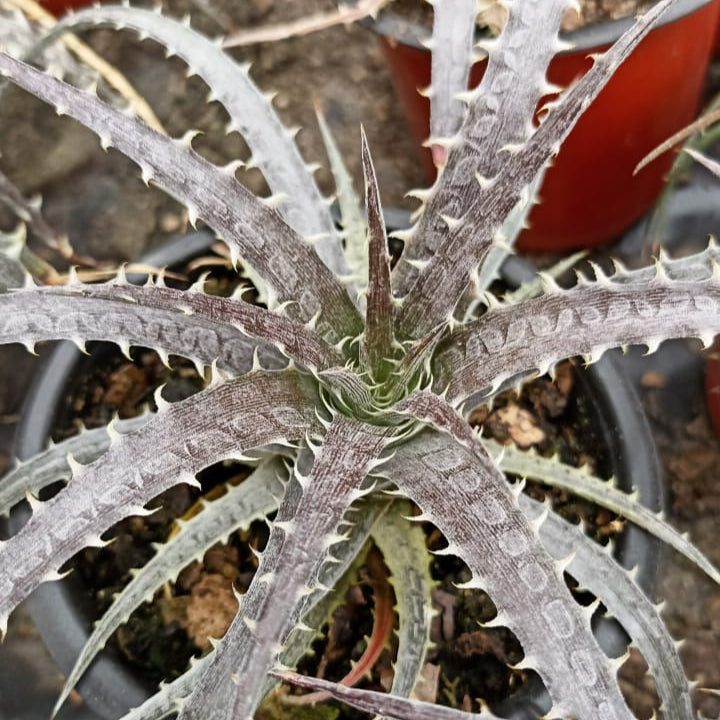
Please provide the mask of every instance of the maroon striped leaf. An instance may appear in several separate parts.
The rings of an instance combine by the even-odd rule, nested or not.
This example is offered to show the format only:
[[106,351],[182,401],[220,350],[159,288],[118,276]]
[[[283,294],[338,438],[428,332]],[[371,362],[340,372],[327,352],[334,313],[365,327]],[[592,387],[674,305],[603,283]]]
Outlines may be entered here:
[[129,515],[145,513],[144,505],[162,492],[179,483],[196,483],[195,474],[214,463],[242,455],[244,451],[274,443],[300,440],[316,425],[315,408],[318,402],[313,385],[306,383],[294,370],[277,373],[256,373],[209,388],[181,402],[166,405],[138,431],[115,436],[110,448],[101,458],[87,466],[74,464],[72,481],[50,500],[36,504],[31,517],[18,533],[0,544],[0,562],[4,569],[0,577],[0,628],[4,631],[9,613],[41,582],[56,578],[58,572],[71,557],[85,547],[105,543],[99,538],[113,525]]
[[[191,695],[182,702],[181,720],[219,720],[228,716],[236,718],[251,717],[261,698],[262,681],[274,662],[279,648],[294,626],[293,618],[309,592],[317,585],[320,572],[333,545],[341,539],[337,532],[346,510],[358,496],[360,486],[368,472],[378,464],[380,455],[387,443],[387,430],[382,431],[338,415],[329,425],[322,446],[315,449],[310,469],[296,467],[292,481],[288,484],[254,580],[240,602],[239,611]],[[215,698],[209,708],[208,698]]]
[[316,325],[321,334],[332,335],[334,341],[359,334],[362,322],[344,286],[319,258],[310,244],[287,225],[276,212],[262,202],[239,183],[232,174],[214,166],[181,142],[168,138],[105,104],[96,97],[78,90],[5,54],[0,52],[0,73],[54,107],[59,112],[71,116],[96,133],[104,147],[114,146],[139,165],[146,182],[152,181],[187,207],[191,218],[198,218],[208,223],[228,245],[233,253],[240,257],[261,275],[279,301],[293,301],[295,314],[306,322],[319,315]]
[[[654,6],[605,53],[596,57],[593,67],[580,81],[565,93],[533,134],[529,132],[532,109],[545,90],[543,65],[526,66],[523,59],[536,48],[546,50],[545,66],[556,49],[550,19],[559,23],[559,12],[567,3],[559,2],[545,18],[545,3],[526,0],[513,4],[505,34],[514,47],[504,49],[498,60],[504,67],[495,92],[484,92],[481,85],[461,131],[461,142],[450,153],[446,170],[442,174],[417,227],[408,242],[406,260],[417,259],[413,246],[418,237],[430,245],[428,262],[413,279],[397,318],[396,333],[400,339],[421,337],[440,323],[450,318],[473,273],[492,247],[494,235],[520,198],[523,190],[554,155],[581,115],[600,92],[614,72],[676,0],[663,0]],[[528,112],[518,114],[510,132],[521,133],[514,138],[503,135],[502,144],[488,147],[487,131],[496,127],[494,118],[498,109],[503,113],[516,95],[516,77],[509,71],[517,64],[535,77],[539,89]],[[525,26],[525,18],[541,7],[537,39],[533,34],[532,26]],[[513,92],[505,95],[501,104],[497,93],[509,91],[512,86]],[[489,163],[487,171],[478,164],[478,157]],[[518,28],[513,29],[513,14],[517,15]],[[442,227],[443,217],[455,220]],[[395,284],[396,291],[401,291],[402,284]],[[431,239],[442,237],[440,243]]]
[[478,392],[487,393],[518,376],[536,371],[544,372],[562,359],[575,355],[597,358],[608,348],[644,343],[654,350],[662,340],[677,337],[700,337],[707,345],[720,330],[720,278],[714,275],[702,281],[673,281],[661,268],[655,280],[641,283],[614,282],[605,278],[598,282],[581,285],[566,291],[557,290],[519,304],[495,308],[479,319],[467,325],[440,345],[434,366],[437,387],[448,388],[448,397],[457,403]]
[[[35,326],[43,324],[38,318],[39,312],[46,312],[49,327],[69,321],[67,314],[59,315],[53,304],[54,298],[62,298],[69,309],[74,299],[79,309],[70,317],[97,315],[99,324],[106,318],[112,319],[114,313],[124,320],[125,325],[143,328],[147,332],[146,322],[152,312],[163,313],[169,324],[194,325],[198,328],[219,327],[225,334],[246,336],[278,349],[297,362],[321,370],[344,363],[344,358],[313,331],[298,322],[236,298],[223,298],[199,292],[180,291],[156,285],[141,286],[109,283],[94,285],[76,283],[72,285],[25,290],[11,295],[15,320],[28,312],[27,308],[33,305],[34,296],[45,297],[44,307],[33,312]],[[222,343],[201,334],[189,352],[203,352],[206,357],[213,350],[222,353]],[[165,349],[174,348],[175,354],[181,354],[182,342],[173,337]],[[113,339],[112,333],[118,331],[117,326],[106,329],[108,339]],[[0,296],[0,310],[4,299]],[[187,328],[187,337],[193,337]]]

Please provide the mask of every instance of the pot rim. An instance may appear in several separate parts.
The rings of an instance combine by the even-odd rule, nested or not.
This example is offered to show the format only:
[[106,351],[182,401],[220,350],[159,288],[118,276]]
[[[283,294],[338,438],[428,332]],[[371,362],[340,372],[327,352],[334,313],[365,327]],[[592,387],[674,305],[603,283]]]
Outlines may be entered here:
[[[591,401],[590,415],[600,422],[599,433],[607,444],[614,473],[625,490],[637,489],[642,502],[657,511],[665,505],[662,476],[653,438],[635,391],[611,353],[606,353],[602,359],[577,376],[583,392]],[[41,584],[26,601],[33,619],[55,662],[65,673],[71,669],[89,635],[89,600],[83,605],[82,585],[77,575],[72,574],[64,581]],[[65,341],[58,344],[33,380],[15,439],[15,452],[20,459],[25,459],[42,450],[51,430],[54,415],[47,409],[56,407],[65,391],[68,376],[84,357],[73,343]],[[98,716],[107,720],[123,715],[129,708],[141,705],[156,689],[152,683],[145,682],[115,653],[105,651],[98,655],[77,686],[87,704]],[[616,558],[628,567],[639,564],[638,582],[646,592],[653,592],[661,550],[660,543],[629,523],[616,544]],[[211,233],[200,232],[172,240],[142,257],[147,264],[172,266],[208,249],[216,240]],[[526,686],[497,707],[517,720],[534,717],[525,713],[543,709],[547,696],[542,683],[532,676]],[[622,651],[619,647],[626,637],[618,624],[611,620],[601,619],[600,628],[596,628],[600,642]],[[509,282],[519,283],[535,275],[529,263],[512,255],[505,267]],[[388,214],[399,227],[408,220],[408,212],[388,210]],[[636,482],[634,488],[628,487],[632,479]]]
[[[627,17],[598,23],[592,23],[569,33],[560,33],[561,40],[572,45],[560,51],[558,55],[572,54],[594,50],[611,44],[618,40],[620,36],[634,24],[636,17],[632,15]],[[391,10],[382,10],[376,19],[366,18],[360,22],[378,34],[392,39],[396,43],[415,49],[429,52],[422,39],[429,38],[429,29],[417,23],[405,19]],[[653,29],[654,30],[677,21],[697,11],[717,0],[680,0],[673,7],[669,9]]]

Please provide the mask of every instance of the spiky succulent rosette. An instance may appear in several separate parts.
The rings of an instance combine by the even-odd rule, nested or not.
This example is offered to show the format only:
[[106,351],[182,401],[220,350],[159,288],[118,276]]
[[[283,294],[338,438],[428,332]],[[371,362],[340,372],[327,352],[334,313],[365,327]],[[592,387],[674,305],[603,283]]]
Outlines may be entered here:
[[[564,581],[565,570],[595,594],[624,625],[648,662],[667,718],[694,718],[689,688],[673,642],[654,607],[612,557],[555,515],[539,509],[506,480],[501,468],[578,492],[626,516],[665,540],[717,580],[719,572],[685,539],[629,496],[584,472],[513,450],[498,458],[497,446],[478,437],[461,414],[466,404],[576,354],[596,358],[609,347],[689,336],[708,339],[720,330],[720,280],[714,247],[691,259],[659,262],[654,270],[600,274],[564,291],[548,279],[540,297],[502,302],[481,291],[526,212],[534,185],[581,113],[673,0],[664,0],[648,13],[533,125],[535,106],[551,89],[544,78],[548,63],[561,46],[557,27],[571,0],[513,0],[505,30],[491,47],[484,81],[459,104],[452,96],[465,82],[472,53],[472,7],[461,0],[438,3],[433,82],[434,143],[447,149],[446,164],[424,201],[398,265],[391,271],[377,183],[367,142],[362,138],[366,223],[355,213],[346,176],[336,169],[346,232],[342,239],[302,157],[246,71],[193,29],[149,10],[101,6],[65,18],[47,42],[65,31],[105,25],[130,29],[165,44],[205,80],[244,136],[276,197],[272,203],[251,195],[235,178],[235,165],[216,167],[192,150],[191,135],[175,141],[15,57],[0,54],[0,74],[97,132],[103,147],[115,147],[139,165],[144,180],[164,189],[216,232],[266,293],[268,309],[206,294],[202,282],[183,292],[156,281],[141,287],[128,284],[123,274],[106,284],[18,285],[19,253],[0,261],[0,279],[12,289],[0,294],[0,342],[34,344],[56,339],[113,341],[125,352],[137,344],[214,369],[210,386],[185,400],[167,404],[159,392],[154,415],[69,439],[13,470],[0,485],[0,512],[6,512],[29,488],[33,513],[22,529],[0,544],[0,628],[16,606],[42,582],[55,579],[73,556],[88,545],[101,545],[108,529],[177,483],[197,484],[196,473],[217,462],[282,445],[293,469],[267,456],[248,479],[185,524],[123,591],[93,633],[63,693],[62,700],[116,628],[144,600],[204,550],[254,519],[275,512],[267,545],[230,628],[207,657],[126,717],[147,720],[179,711],[181,720],[246,720],[273,684],[273,667],[294,665],[328,612],[328,588],[340,583],[369,536],[376,537],[397,582],[398,646],[392,694],[367,693],[280,672],[280,676],[325,691],[368,711],[399,718],[475,716],[408,699],[421,672],[429,637],[430,581],[417,533],[398,524],[405,502],[377,500],[388,492],[412,500],[448,540],[445,552],[459,556],[473,572],[468,586],[486,589],[498,608],[496,623],[509,626],[524,647],[523,667],[536,669],[554,701],[549,717],[612,720],[632,718],[615,678],[618,661],[605,657],[590,629],[590,611],[575,602]],[[50,500],[38,502],[32,494],[69,472],[72,480]],[[481,299],[487,310],[467,323],[458,320]],[[457,10],[464,20],[454,24],[444,15]]]

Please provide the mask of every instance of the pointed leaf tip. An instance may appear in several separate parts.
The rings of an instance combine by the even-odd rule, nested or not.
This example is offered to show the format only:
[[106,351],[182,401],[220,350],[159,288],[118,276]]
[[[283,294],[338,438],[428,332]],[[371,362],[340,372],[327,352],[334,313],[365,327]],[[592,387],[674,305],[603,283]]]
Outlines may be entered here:
[[394,336],[392,324],[393,314],[392,294],[387,246],[387,238],[376,175],[364,130],[361,126],[363,172],[365,181],[365,194],[368,224],[369,252],[369,279],[367,297],[365,344],[371,368],[377,379],[383,372],[385,362],[391,358]]

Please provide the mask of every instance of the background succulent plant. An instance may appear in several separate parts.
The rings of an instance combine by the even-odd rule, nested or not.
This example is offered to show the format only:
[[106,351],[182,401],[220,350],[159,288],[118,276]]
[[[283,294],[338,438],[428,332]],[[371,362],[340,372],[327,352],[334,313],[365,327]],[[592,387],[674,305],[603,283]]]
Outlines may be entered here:
[[[656,516],[608,485],[559,463],[509,450],[503,456],[476,435],[461,414],[472,402],[573,354],[596,358],[607,348],[684,336],[710,338],[718,331],[716,249],[682,260],[659,262],[654,269],[597,276],[565,291],[546,278],[543,295],[502,302],[485,291],[531,200],[534,183],[583,109],[671,1],[660,2],[551,108],[538,129],[530,123],[536,105],[548,91],[544,70],[558,48],[557,29],[569,1],[515,0],[480,87],[465,96],[467,110],[450,113],[434,143],[448,148],[445,169],[427,194],[397,266],[391,272],[377,185],[367,142],[362,138],[367,228],[345,193],[345,238],[341,238],[301,156],[246,72],[193,29],[148,10],[112,7],[90,9],[62,21],[47,42],[65,30],[110,23],[149,35],[180,55],[211,87],[249,144],[275,195],[269,202],[252,196],[234,177],[235,166],[217,168],[192,151],[192,133],[176,141],[6,54],[0,56],[1,74],[96,131],[104,147],[114,146],[140,165],[142,175],[182,201],[190,214],[215,230],[265,293],[268,309],[203,293],[202,282],[185,292],[165,287],[161,280],[141,287],[128,284],[122,273],[108,284],[33,285],[0,294],[0,340],[28,345],[50,339],[111,340],[125,351],[139,344],[213,368],[210,386],[184,401],[167,404],[159,393],[155,415],[71,439],[13,471],[1,484],[3,510],[71,469],[72,481],[50,501],[36,502],[27,525],[0,545],[0,622],[41,582],[54,579],[70,558],[127,515],[147,513],[146,503],[176,483],[197,484],[196,473],[216,462],[279,444],[294,462],[286,478],[275,459],[261,461],[250,479],[199,514],[133,581],[100,625],[66,690],[130,610],[204,548],[254,518],[277,510],[255,580],[239,600],[239,613],[215,650],[127,717],[152,718],[179,711],[182,718],[250,717],[273,681],[267,675],[278,662],[293,667],[328,587],[338,580],[371,533],[388,547],[402,503],[389,516],[375,498],[384,490],[412,499],[448,540],[446,552],[462,557],[474,575],[469,585],[487,589],[499,609],[496,622],[511,627],[525,649],[523,665],[537,670],[554,700],[551,717],[632,718],[615,680],[616,664],[600,651],[589,627],[590,612],[573,601],[562,574],[566,568],[618,615],[647,659],[668,718],[693,718],[689,689],[675,647],[652,605],[608,555],[552,513],[543,512],[507,483],[500,468],[578,490],[640,523],[684,553],[717,581],[718,573],[697,550]],[[395,717],[463,717],[467,714],[408,699],[422,665],[427,638],[429,584],[414,541],[403,558],[385,553],[398,581],[399,645],[392,696],[349,689],[275,670],[274,674],[333,694],[351,704]],[[465,26],[466,60],[449,62],[449,48],[458,47],[452,26],[439,20],[436,50],[441,77],[463,77],[472,51]],[[438,84],[429,94],[444,109],[461,81]],[[2,262],[6,286],[17,284],[21,253]],[[437,3],[439,19],[454,3]]]

